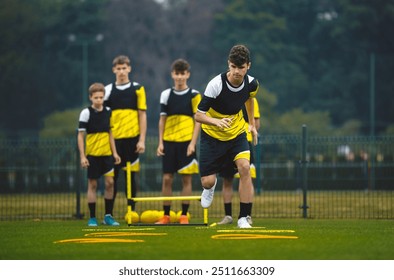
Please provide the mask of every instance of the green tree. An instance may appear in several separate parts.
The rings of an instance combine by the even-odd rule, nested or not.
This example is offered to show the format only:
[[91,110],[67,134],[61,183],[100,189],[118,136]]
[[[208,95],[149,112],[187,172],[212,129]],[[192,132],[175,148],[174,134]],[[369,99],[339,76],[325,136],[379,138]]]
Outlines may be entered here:
[[258,93],[256,97],[259,105],[260,117],[260,132],[264,134],[265,134],[270,131],[270,127],[272,126],[272,122],[276,117],[275,111],[274,108],[276,107],[277,103],[277,96],[273,93],[272,93],[267,89],[261,86]]
[[159,117],[159,100],[161,91],[171,86],[170,65],[177,58],[185,58],[191,65],[191,77],[188,84],[192,87],[202,92],[211,75],[213,75],[218,64],[225,66],[226,61],[224,56],[217,56],[212,47],[212,39],[214,27],[214,12],[222,9],[222,1],[200,0],[187,0],[183,1],[173,0],[166,1],[162,6],[156,1],[139,1],[119,0],[109,2],[107,10],[107,16],[105,36],[106,37],[105,52],[108,62],[106,66],[108,70],[107,81],[113,82],[113,74],[110,70],[113,57],[119,54],[125,54],[130,57],[133,69],[130,78],[144,85],[147,93],[148,113],[148,126],[149,134],[157,134],[157,125]]
[[386,129],[384,133],[384,135],[394,135],[394,123],[393,125],[389,125]]
[[[68,34],[96,34],[100,27],[102,20],[102,12],[106,0],[95,1],[91,0],[79,1],[68,0],[60,1],[38,0],[0,0],[0,43],[0,93],[7,110],[1,110],[0,117],[2,121],[0,127],[8,132],[19,133],[25,131],[37,133],[41,125],[41,119],[51,111],[73,107],[81,104],[81,60],[82,55],[81,47],[76,47],[67,40]],[[94,76],[95,71],[91,71],[90,80],[96,80],[98,76]],[[93,63],[91,69],[102,69]],[[91,52],[91,61],[100,61],[92,58],[95,53]]]
[[[0,80],[0,92],[2,101],[5,109],[0,111],[1,126],[6,130],[31,129],[35,129],[39,126],[37,121],[52,100],[51,96],[46,96],[45,90],[42,90],[42,83],[44,76],[41,62],[44,53],[42,47],[44,39],[43,31],[48,27],[48,23],[54,18],[50,12],[51,8],[51,4],[44,1],[34,0],[30,1],[16,0],[2,0],[0,3],[0,44],[0,67],[1,71]],[[49,19],[43,22],[43,18]]]
[[[297,65],[287,58],[292,55],[287,51],[283,39],[286,35],[286,22],[284,17],[279,17],[271,13],[272,7],[276,5],[274,1],[242,0],[235,1],[226,1],[226,5],[224,10],[216,15],[215,27],[214,46],[223,57],[234,44],[246,44],[251,51],[252,59],[252,67],[250,71],[252,75],[258,78],[261,84],[277,93],[280,100],[282,91],[280,89],[284,81],[291,84],[292,91],[298,87],[297,79],[304,80],[298,74]],[[223,71],[222,66],[216,71]],[[288,69],[287,73],[282,70]],[[286,74],[292,72],[292,74],[286,75]]]
[[269,127],[269,132],[273,134],[299,134],[301,130],[301,126],[305,124],[308,128],[308,134],[316,136],[317,135],[329,135],[332,133],[331,120],[328,112],[314,112],[306,113],[298,108],[282,114],[275,119],[274,119],[272,124],[270,128]]
[[[244,43],[252,50],[252,66],[250,74],[259,79],[263,97],[261,101],[262,113],[267,129],[283,114],[295,114],[295,108],[306,115],[318,112],[328,113],[333,130],[339,130],[369,133],[370,81],[370,56],[375,53],[376,101],[376,122],[378,134],[394,123],[394,103],[390,102],[394,83],[394,38],[391,33],[394,22],[394,2],[390,0],[301,0],[285,1],[263,0],[168,0],[162,5],[156,1],[64,0],[60,1],[42,0],[0,0],[0,95],[5,107],[1,112],[0,129],[5,132],[33,131],[37,133],[44,123],[42,119],[53,112],[81,106],[81,99],[84,93],[82,86],[82,54],[81,39],[93,38],[100,33],[104,34],[104,40],[100,43],[89,42],[88,84],[98,81],[105,83],[112,82],[111,62],[115,55],[123,53],[131,56],[134,70],[132,79],[140,82],[147,87],[149,113],[148,117],[150,133],[157,133],[159,92],[170,85],[169,65],[175,58],[184,57],[192,64],[190,85],[202,91],[211,77],[226,68],[226,54],[233,44]],[[76,41],[72,42],[68,40],[70,34],[75,34]]]
[[304,112],[328,112],[334,128],[344,129],[346,122],[353,120],[361,122],[359,131],[364,133],[369,130],[369,59],[372,52],[376,53],[376,109],[376,121],[380,130],[394,121],[393,102],[385,102],[390,98],[390,91],[394,86],[394,81],[389,76],[394,70],[394,39],[389,34],[394,22],[394,2],[385,0],[370,1],[334,0],[256,1],[228,0],[224,11],[217,16],[216,35],[218,49],[228,49],[233,43],[245,43],[251,48],[253,57],[253,72],[270,91],[275,92],[278,98],[278,104],[274,109],[279,115],[299,108]]
[[310,43],[313,47],[309,49],[309,75],[311,83],[309,96],[303,108],[312,107],[318,110],[326,110],[330,111],[335,126],[339,127],[348,120],[357,119],[362,122],[361,131],[365,133],[369,132],[370,72],[370,53],[376,53],[376,109],[376,117],[379,131],[394,120],[393,110],[393,103],[384,101],[390,96],[390,92],[394,85],[392,79],[386,74],[394,72],[394,41],[392,37],[386,35],[394,24],[394,1],[381,0],[377,1],[362,1],[338,0],[322,2],[315,7],[316,17],[310,35]]
[[57,111],[52,113],[44,118],[44,123],[43,127],[40,131],[40,138],[58,138],[71,137],[76,136],[76,132],[78,127],[78,122],[79,116],[81,109],[70,109],[63,111]]

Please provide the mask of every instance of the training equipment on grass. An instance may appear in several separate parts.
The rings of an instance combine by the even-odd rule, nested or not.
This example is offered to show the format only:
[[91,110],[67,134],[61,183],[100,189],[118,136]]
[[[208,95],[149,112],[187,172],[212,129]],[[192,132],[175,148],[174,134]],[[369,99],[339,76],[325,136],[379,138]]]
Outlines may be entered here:
[[[127,212],[125,216],[126,221],[128,226],[135,225],[141,225],[141,223],[144,225],[156,222],[160,217],[158,217],[156,221],[154,221],[156,218],[156,212],[151,212],[157,210],[150,210],[144,212],[140,215],[140,223],[133,222],[132,216],[133,217],[131,205],[132,205],[132,201],[137,202],[159,201],[190,200],[194,200],[201,201],[201,196],[180,196],[144,197],[132,197],[131,167],[131,163],[127,161],[126,166],[126,172],[127,194]],[[179,220],[179,219],[174,211],[170,211],[170,219],[171,223],[166,225],[179,225],[181,224],[173,224]],[[208,208],[203,208],[203,225],[208,225]],[[200,225],[202,224],[183,224],[182,225]],[[159,212],[158,216],[162,213],[163,216],[164,214],[163,210]],[[189,218],[190,220],[190,215],[188,212]]]
[[143,212],[142,211],[140,218],[140,222],[143,223],[153,223],[157,222],[160,218],[161,212],[157,210],[147,210]]
[[130,212],[127,212],[125,216],[125,220],[127,224],[130,219],[132,219],[130,220],[134,223],[138,223],[140,221],[140,217],[137,212],[133,211]]

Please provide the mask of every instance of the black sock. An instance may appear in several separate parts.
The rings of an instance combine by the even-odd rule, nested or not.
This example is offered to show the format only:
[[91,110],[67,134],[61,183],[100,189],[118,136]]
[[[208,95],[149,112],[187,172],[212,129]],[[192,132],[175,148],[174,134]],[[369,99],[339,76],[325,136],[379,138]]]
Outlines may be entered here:
[[113,199],[104,199],[105,203],[105,214],[109,214],[112,215],[113,209]]
[[113,200],[115,200],[117,193],[118,185],[117,183],[119,174],[119,170],[120,170],[117,164],[116,167],[114,169],[114,185]]
[[135,204],[136,204],[134,200],[132,200],[130,204],[131,204],[132,211],[135,211]]
[[180,215],[187,215],[188,210],[189,208],[189,204],[186,204],[182,203],[182,214]]
[[231,202],[229,203],[224,203],[224,208],[226,217],[227,216],[232,216],[232,204]]
[[248,209],[249,203],[244,203],[240,202],[240,213],[238,219],[242,217],[246,217],[248,214]]
[[95,213],[96,215],[96,203],[88,203],[88,205],[90,213],[90,218],[94,218],[96,217]]
[[163,207],[164,211],[164,215],[170,215],[170,205],[164,205]]
[[248,206],[248,216],[251,216],[252,209],[253,203],[249,203]]

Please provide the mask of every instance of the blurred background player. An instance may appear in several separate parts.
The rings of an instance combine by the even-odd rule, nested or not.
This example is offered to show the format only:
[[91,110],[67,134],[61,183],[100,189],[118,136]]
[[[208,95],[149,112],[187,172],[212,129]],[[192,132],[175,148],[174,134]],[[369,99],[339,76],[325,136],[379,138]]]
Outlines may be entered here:
[[[223,198],[225,215],[223,219],[216,224],[230,224],[233,222],[232,213],[232,206],[233,184],[233,178],[239,178],[239,174],[236,169],[233,163],[229,166],[225,166],[223,171],[218,175],[223,178],[222,195]],[[256,169],[254,163],[254,149],[252,141],[253,141],[250,131],[247,131],[247,138],[249,143],[249,147],[251,152],[250,157],[250,171],[252,179],[256,179]],[[258,103],[256,97],[254,100],[254,111],[255,127],[258,132],[260,125],[260,112]],[[252,225],[251,210],[252,212],[252,203],[246,218],[249,224]],[[243,110],[244,117],[249,126],[248,116],[247,116],[245,106]],[[254,188],[252,188],[252,195],[254,195]]]
[[[163,91],[160,97],[160,108],[161,106],[159,125],[159,142],[157,150],[157,156],[162,156],[162,168],[163,172],[162,185],[162,192],[163,196],[171,196],[174,177],[174,173],[180,174],[182,178],[182,187],[181,196],[190,196],[192,193],[192,174],[198,174],[199,170],[196,155],[196,145],[201,125],[194,120],[194,115],[197,111],[197,107],[201,99],[201,95],[197,90],[189,88],[187,82],[190,76],[190,65],[185,59],[177,59],[172,63],[171,70],[171,76],[174,82],[174,86]],[[164,201],[163,204],[164,215],[156,224],[168,224],[170,221],[170,213],[171,201]],[[180,224],[189,224],[187,214],[189,207],[189,201],[182,201],[182,212],[180,218]]]
[[[112,216],[114,185],[114,160],[116,165],[120,164],[121,160],[117,153],[113,137],[111,132],[110,125],[111,112],[110,108],[103,106],[105,92],[104,85],[99,83],[94,83],[89,88],[89,98],[91,102],[91,106],[82,110],[79,117],[78,140],[78,145],[80,156],[80,160],[82,168],[87,168],[88,185],[87,196],[88,205],[90,213],[90,218],[88,222],[88,226],[98,226],[96,215],[97,188],[98,180],[101,176],[105,176],[105,190],[104,194],[105,206],[105,214],[103,223],[108,225],[119,226]],[[86,150],[85,147],[85,135],[86,137]]]
[[[145,152],[145,142],[147,127],[147,120],[146,111],[147,109],[145,87],[136,82],[130,82],[129,75],[132,70],[130,59],[127,56],[121,55],[114,58],[112,70],[116,78],[115,82],[110,84],[105,87],[105,105],[111,108],[112,112],[111,125],[117,151],[122,160],[120,165],[115,166],[114,181],[114,202],[118,188],[117,183],[120,170],[126,166],[127,162],[131,162],[131,167],[132,197],[136,197],[137,189],[135,172],[139,172],[140,168],[138,155]],[[135,202],[130,200],[132,209],[135,212]],[[127,198],[127,189],[125,186],[126,196]],[[126,178],[126,171],[124,173]]]

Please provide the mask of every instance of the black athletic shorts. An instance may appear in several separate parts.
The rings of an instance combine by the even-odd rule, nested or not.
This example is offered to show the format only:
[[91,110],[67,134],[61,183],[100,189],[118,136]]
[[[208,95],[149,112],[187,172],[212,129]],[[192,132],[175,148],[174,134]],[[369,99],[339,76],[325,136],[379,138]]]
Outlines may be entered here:
[[[113,172],[114,166],[114,160],[112,155],[110,156],[92,156],[88,155],[87,158],[89,162],[89,164],[87,172],[87,177],[90,179],[97,179],[106,174],[109,173]],[[113,174],[109,175],[113,177]]]
[[[183,169],[186,169],[189,165],[193,164],[197,165],[197,157],[195,152],[191,156],[187,156],[187,148],[191,141],[183,142],[173,142],[163,141],[165,154],[162,158],[162,167],[163,173],[174,173],[178,172]],[[184,172],[181,174],[193,174],[198,173],[197,167],[193,168],[190,168],[188,172]]]
[[127,162],[129,162],[133,163],[139,159],[139,153],[135,152],[136,150],[136,146],[139,140],[139,136],[131,138],[115,139],[115,144],[117,152],[121,159],[121,164],[117,165],[117,168],[121,168],[125,167]]
[[[229,158],[222,167],[218,175],[223,178],[233,178],[234,176],[237,172],[237,168],[234,161],[230,158]],[[249,143],[250,155],[250,164],[254,164],[253,145],[251,142],[247,142]]]
[[235,138],[228,141],[221,141],[214,138],[210,136],[203,131],[201,131],[200,146],[200,173],[201,177],[219,173],[223,168],[232,164],[234,165],[234,159],[238,154],[246,151],[250,152],[248,142],[246,137],[246,133],[242,133]]

